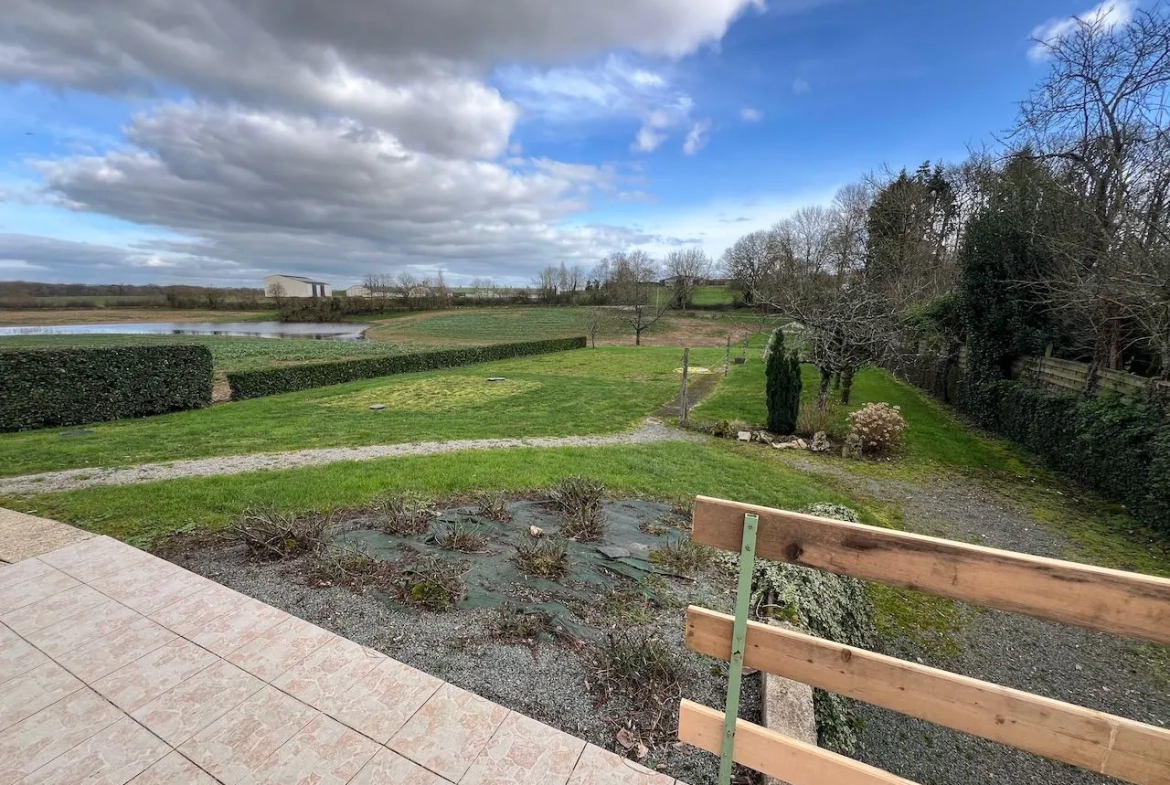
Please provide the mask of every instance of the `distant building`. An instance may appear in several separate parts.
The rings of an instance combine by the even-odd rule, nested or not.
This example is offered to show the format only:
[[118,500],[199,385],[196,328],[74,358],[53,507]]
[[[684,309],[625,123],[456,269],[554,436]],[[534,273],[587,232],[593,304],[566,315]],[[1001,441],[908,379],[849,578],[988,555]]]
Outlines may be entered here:
[[361,285],[355,285],[347,288],[346,293],[347,297],[362,298],[367,298],[372,296],[372,292],[368,287]]
[[328,297],[332,296],[332,289],[329,283],[298,276],[274,274],[265,277],[264,282],[266,296],[271,297],[281,296],[299,298]]

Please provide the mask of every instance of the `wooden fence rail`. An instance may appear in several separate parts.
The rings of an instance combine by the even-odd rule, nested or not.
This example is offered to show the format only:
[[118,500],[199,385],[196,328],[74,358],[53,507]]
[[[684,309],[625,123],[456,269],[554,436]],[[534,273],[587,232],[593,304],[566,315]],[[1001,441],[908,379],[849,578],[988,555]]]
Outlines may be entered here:
[[[699,543],[739,553],[745,514],[758,515],[757,556],[1085,627],[1170,644],[1170,580],[1027,555],[700,496],[695,503],[693,540]],[[754,622],[747,625],[744,665],[1140,785],[1170,785],[1170,730]],[[796,785],[819,783],[906,783],[903,779],[740,721],[737,726],[734,760]],[[733,617],[692,606],[687,617],[687,645],[696,652],[725,659],[731,658]],[[684,701],[680,715],[680,739],[716,753],[720,752],[724,714]]]

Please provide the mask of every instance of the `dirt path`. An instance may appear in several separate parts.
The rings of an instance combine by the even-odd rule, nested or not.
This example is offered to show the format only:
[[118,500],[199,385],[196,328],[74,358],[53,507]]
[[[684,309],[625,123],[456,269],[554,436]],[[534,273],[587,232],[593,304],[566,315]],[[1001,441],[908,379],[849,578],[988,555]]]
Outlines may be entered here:
[[532,438],[507,438],[409,443],[348,448],[328,448],[217,457],[165,463],[144,464],[125,468],[87,468],[20,476],[0,479],[0,495],[18,496],[81,489],[98,486],[134,484],[182,478],[229,475],[261,470],[278,470],[346,461],[364,461],[390,457],[416,456],[455,452],[482,450],[565,447],[598,447],[645,444],[668,441],[687,441],[701,438],[696,435],[668,427],[656,418],[648,418],[637,430],[609,435]]
[[[1170,676],[1168,650],[1131,640],[998,611],[967,609],[969,621],[956,633],[960,654],[952,658],[903,638],[884,641],[887,654],[1163,727],[1170,727]],[[1100,785],[1117,781],[877,708],[859,703],[861,760],[925,785],[966,785],[973,782],[1061,785]],[[1077,546],[1059,532],[1038,522],[1019,506],[976,480],[961,478],[936,479],[924,485],[854,475],[835,465],[800,457],[792,462],[810,473],[831,474],[864,495],[901,506],[907,530],[1043,556],[1068,558]]]

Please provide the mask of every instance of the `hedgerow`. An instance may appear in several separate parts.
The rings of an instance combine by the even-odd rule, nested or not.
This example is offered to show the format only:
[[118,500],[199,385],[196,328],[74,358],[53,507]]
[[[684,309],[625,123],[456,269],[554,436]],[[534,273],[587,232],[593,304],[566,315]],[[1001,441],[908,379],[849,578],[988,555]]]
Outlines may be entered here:
[[227,374],[233,400],[241,400],[391,375],[441,369],[510,358],[584,348],[586,344],[586,337],[556,339],[458,348],[416,353],[244,371]]
[[64,426],[152,415],[207,406],[212,402],[213,368],[211,350],[201,345],[155,344],[149,345],[12,349],[0,350],[0,431],[15,431],[57,426]]

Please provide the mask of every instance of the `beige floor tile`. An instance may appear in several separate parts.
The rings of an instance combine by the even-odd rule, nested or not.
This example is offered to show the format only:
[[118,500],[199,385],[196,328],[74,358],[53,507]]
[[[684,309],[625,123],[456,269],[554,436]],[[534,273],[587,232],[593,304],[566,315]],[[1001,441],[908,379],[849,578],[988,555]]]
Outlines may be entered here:
[[381,748],[378,744],[333,720],[321,714],[270,756],[242,781],[241,785],[346,785]]
[[112,574],[135,569],[140,565],[151,564],[159,560],[145,552],[108,537],[101,537],[44,555],[43,560],[64,572],[86,583],[91,583]]
[[221,661],[195,675],[132,712],[132,716],[172,746],[180,745],[258,692],[265,686],[263,682],[229,663]]
[[92,683],[103,677],[176,639],[176,635],[146,618],[140,618],[112,632],[94,639],[57,657],[59,663],[87,683]]
[[59,593],[81,585],[79,581],[50,567],[49,570],[32,578],[9,586],[0,590],[0,616],[40,601]]
[[187,679],[219,661],[215,655],[180,637],[92,683],[91,687],[125,711],[131,712],[183,682]]
[[6,729],[84,687],[83,683],[55,663],[48,662],[4,683],[0,688],[0,730]]
[[91,587],[84,585],[80,585],[0,616],[1,621],[18,633],[24,635],[60,622],[74,615],[107,601],[105,596]]
[[0,690],[10,680],[18,677],[50,661],[48,657],[5,627],[0,627]]
[[172,752],[130,781],[129,785],[217,785],[215,780],[177,752]]
[[179,751],[199,766],[228,785],[237,785],[273,753],[319,715],[316,711],[270,686],[266,686],[260,691],[180,746]]
[[384,655],[341,637],[334,637],[313,653],[293,666],[272,682],[274,686],[323,711],[335,705],[348,690],[381,663],[385,659]]
[[382,748],[348,785],[450,785],[450,781],[446,780],[388,749]]
[[625,759],[591,744],[587,744],[569,780],[569,785],[671,785],[675,782],[672,778],[652,771],[632,761]]
[[171,749],[156,737],[128,717],[125,717],[38,769],[21,781],[22,785],[123,785],[168,754]]
[[11,785],[114,723],[124,715],[111,704],[89,689],[81,689],[0,733],[0,785]]
[[215,617],[207,622],[199,630],[194,630],[185,636],[194,642],[220,656],[224,656],[245,645],[268,630],[292,617],[285,612],[249,598],[232,610]]
[[149,615],[153,620],[180,635],[186,636],[201,629],[214,619],[241,606],[248,599],[246,596],[218,584],[211,583],[211,585],[188,597],[182,599]]
[[383,744],[387,742],[435,693],[443,684],[443,681],[387,657],[362,679],[354,684],[335,702],[331,701],[322,710],[340,721]]
[[58,623],[27,634],[27,640],[52,657],[59,657],[70,651],[145,617],[113,600],[108,600],[102,603],[78,612]]
[[471,693],[445,683],[418,711],[391,740],[388,746],[395,751],[454,782],[459,781],[486,746],[489,740],[510,712],[506,709]]
[[273,680],[336,637],[331,633],[296,617],[291,617],[263,633],[226,656],[227,660],[266,681]]
[[14,585],[55,571],[50,565],[38,559],[33,558],[3,567],[0,571],[0,591]]
[[460,785],[565,785],[569,778],[585,746],[585,742],[513,711],[495,733],[483,751],[460,781]]
[[171,604],[211,586],[213,582],[162,560],[132,561],[123,569],[92,581],[90,585],[112,598],[145,615],[156,612]]

